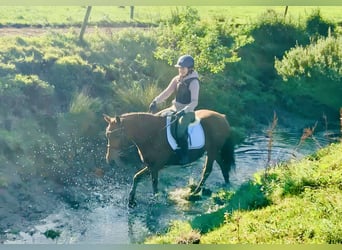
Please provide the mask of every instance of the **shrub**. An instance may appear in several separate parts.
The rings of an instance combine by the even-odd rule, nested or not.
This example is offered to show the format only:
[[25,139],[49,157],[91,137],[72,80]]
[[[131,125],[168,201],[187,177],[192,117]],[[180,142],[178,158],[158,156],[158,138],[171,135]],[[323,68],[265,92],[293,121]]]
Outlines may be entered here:
[[327,37],[329,34],[329,32],[332,33],[334,32],[336,28],[335,24],[329,21],[323,19],[321,15],[320,11],[319,9],[315,11],[307,18],[305,26],[306,26],[306,31],[310,36],[314,37],[318,37],[322,36]]
[[336,93],[342,93],[342,87],[341,83],[342,79],[342,37],[331,37],[324,38],[319,38],[316,42],[304,47],[305,46],[297,46],[287,52],[282,60],[276,60],[275,65],[276,70],[283,78],[287,82],[285,86],[281,86],[282,91],[286,91],[289,95],[290,99],[292,95],[295,99],[302,98],[299,96],[307,96],[313,99],[314,102],[323,104],[327,106],[331,109],[336,109],[342,105],[340,96]]
[[218,21],[213,21],[209,23],[201,22],[198,12],[195,9],[187,7],[184,12],[178,14],[177,19],[175,15],[171,21],[171,22],[161,26],[157,35],[158,37],[158,46],[155,52],[156,58],[167,61],[170,65],[175,63],[178,57],[182,54],[189,54],[193,55],[196,63],[196,67],[199,72],[221,72],[225,67],[227,63],[237,61],[237,58],[234,52],[234,40],[230,33],[231,26],[219,23]]
[[248,34],[254,40],[238,50],[239,57],[243,59],[235,66],[241,68],[241,71],[257,80],[258,84],[262,86],[262,89],[266,91],[270,89],[270,85],[277,77],[277,73],[274,68],[274,64],[275,58],[282,58],[285,52],[297,44],[309,44],[309,37],[305,35],[302,28],[294,23],[286,22],[282,16],[272,10],[268,10],[267,12],[263,13],[251,27]]
[[298,45],[286,52],[284,58],[281,60],[276,59],[275,66],[276,70],[283,78],[285,80],[292,78],[297,78],[318,79],[317,78],[326,79],[335,82],[341,81],[342,77],[342,37],[338,37],[336,38],[331,36],[326,38],[320,38],[315,42],[307,46],[300,46]]

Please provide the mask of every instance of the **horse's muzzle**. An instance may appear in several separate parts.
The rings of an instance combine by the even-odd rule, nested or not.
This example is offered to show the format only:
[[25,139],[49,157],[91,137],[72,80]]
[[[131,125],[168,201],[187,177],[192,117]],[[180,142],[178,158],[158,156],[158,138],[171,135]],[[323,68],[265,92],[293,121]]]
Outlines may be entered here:
[[114,166],[123,167],[125,165],[123,161],[121,160],[120,155],[120,151],[113,150],[109,151],[108,149],[106,156],[106,160],[107,164],[108,164],[113,167]]

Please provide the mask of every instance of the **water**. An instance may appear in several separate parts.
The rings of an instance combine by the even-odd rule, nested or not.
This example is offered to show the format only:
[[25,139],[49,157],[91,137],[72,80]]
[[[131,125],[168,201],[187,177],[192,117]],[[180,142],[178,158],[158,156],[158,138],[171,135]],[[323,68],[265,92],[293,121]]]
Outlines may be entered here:
[[[159,187],[160,193],[153,197],[150,179],[143,180],[138,186],[136,197],[138,205],[133,209],[127,209],[127,199],[132,178],[134,171],[133,167],[128,173],[124,171],[118,173],[114,168],[112,173],[97,181],[97,185],[89,185],[82,188],[87,200],[76,209],[62,201],[52,214],[33,225],[24,232],[14,234],[7,232],[7,240],[3,243],[51,243],[70,244],[74,243],[81,244],[119,244],[140,243],[147,237],[164,232],[172,220],[187,220],[201,214],[216,209],[211,205],[209,197],[203,197],[200,201],[189,202],[180,197],[187,191],[185,187],[190,183],[198,181],[202,170],[203,159],[187,167],[177,166],[170,166],[160,171],[159,180]],[[277,131],[273,136],[273,141],[270,156],[268,148],[269,140],[266,132],[251,135],[240,145],[236,149],[236,171],[231,174],[231,189],[235,189],[253,177],[256,172],[264,170],[267,165],[272,165],[292,159],[299,159],[318,150],[331,142],[323,132],[315,135],[316,140],[308,139],[300,144],[300,134],[286,131]],[[214,192],[225,187],[222,175],[218,166],[215,166],[205,185]],[[53,230],[61,232],[60,237],[53,239],[46,238],[43,233],[48,230]]]

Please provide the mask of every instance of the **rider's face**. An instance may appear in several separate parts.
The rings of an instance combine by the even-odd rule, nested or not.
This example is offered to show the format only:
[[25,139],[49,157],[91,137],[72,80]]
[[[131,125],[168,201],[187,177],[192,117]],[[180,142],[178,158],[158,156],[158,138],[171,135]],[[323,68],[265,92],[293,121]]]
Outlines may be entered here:
[[188,68],[186,67],[179,67],[178,69],[179,75],[183,77],[187,75],[188,71]]

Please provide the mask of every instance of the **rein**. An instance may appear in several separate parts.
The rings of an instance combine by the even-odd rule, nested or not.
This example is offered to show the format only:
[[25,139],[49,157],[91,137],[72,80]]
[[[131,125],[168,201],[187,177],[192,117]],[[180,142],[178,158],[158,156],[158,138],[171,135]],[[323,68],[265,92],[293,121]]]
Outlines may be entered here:
[[[166,124],[161,130],[161,131],[172,125],[174,123],[178,121],[177,117],[175,120],[174,118],[174,120],[169,122],[169,124]],[[169,115],[172,116],[174,115]],[[166,115],[165,117],[167,117]]]

